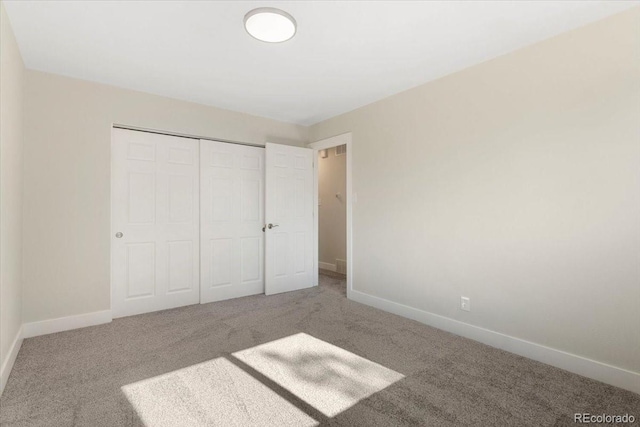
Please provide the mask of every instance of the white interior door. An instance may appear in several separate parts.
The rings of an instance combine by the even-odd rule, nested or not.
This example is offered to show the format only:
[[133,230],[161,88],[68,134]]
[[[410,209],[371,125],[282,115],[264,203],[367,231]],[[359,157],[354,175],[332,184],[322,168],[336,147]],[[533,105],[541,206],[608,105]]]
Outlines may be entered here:
[[264,234],[262,230],[264,222],[264,148],[254,147],[205,140],[201,140],[201,302],[204,303],[245,296],[264,293]]
[[267,230],[265,234],[266,243],[265,291],[267,295],[307,288],[314,285],[313,214],[314,183],[313,178],[313,150],[305,148],[266,143],[266,182],[265,201]]
[[197,303],[199,299],[199,155],[198,140],[114,128],[112,144],[112,305],[114,318]]

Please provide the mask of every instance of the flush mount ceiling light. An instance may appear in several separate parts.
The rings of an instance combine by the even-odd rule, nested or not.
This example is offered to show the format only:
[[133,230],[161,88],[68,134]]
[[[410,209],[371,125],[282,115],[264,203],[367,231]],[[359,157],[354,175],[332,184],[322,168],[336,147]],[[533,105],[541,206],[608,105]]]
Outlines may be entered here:
[[251,36],[261,41],[272,43],[284,42],[292,38],[296,32],[296,21],[292,16],[279,9],[266,7],[252,10],[245,15],[244,20],[245,29]]

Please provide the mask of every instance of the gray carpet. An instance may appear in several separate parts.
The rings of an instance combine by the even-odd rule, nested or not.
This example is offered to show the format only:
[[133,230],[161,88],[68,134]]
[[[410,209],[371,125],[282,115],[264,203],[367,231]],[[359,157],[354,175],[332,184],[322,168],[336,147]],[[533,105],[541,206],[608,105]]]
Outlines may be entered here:
[[640,415],[640,396],[347,300],[343,279],[322,275],[320,287],[268,297],[257,296],[118,319],[109,324],[25,340],[0,403],[0,423],[4,426],[61,426],[264,425],[329,425],[354,426],[433,425],[573,425],[574,412]]

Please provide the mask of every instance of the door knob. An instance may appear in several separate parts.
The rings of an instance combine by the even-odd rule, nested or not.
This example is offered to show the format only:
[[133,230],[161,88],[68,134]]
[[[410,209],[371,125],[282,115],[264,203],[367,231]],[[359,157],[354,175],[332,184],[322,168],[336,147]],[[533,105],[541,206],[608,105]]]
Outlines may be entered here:
[[280,226],[277,224],[276,224],[269,223],[268,226],[269,230],[270,229]]
[[115,235],[116,238],[121,238],[123,237],[123,233],[121,232],[117,232]]

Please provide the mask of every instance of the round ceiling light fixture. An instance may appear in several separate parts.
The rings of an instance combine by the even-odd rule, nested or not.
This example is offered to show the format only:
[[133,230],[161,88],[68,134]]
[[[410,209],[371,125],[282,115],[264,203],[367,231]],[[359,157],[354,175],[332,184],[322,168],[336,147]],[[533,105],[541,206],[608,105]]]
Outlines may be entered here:
[[244,20],[245,28],[249,35],[261,41],[272,43],[277,43],[286,41],[290,39],[295,35],[297,26],[294,18],[289,14],[279,9],[267,7],[252,10],[245,15]]

